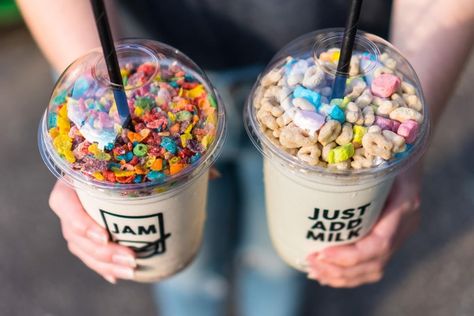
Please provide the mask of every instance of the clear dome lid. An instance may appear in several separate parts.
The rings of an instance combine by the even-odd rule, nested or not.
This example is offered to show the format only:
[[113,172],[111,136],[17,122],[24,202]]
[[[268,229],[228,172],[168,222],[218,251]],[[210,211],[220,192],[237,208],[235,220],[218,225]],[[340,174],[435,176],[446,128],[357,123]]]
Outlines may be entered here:
[[156,41],[144,40],[127,40],[116,43],[116,49],[131,119],[129,125],[123,126],[117,110],[114,94],[120,88],[110,82],[101,49],[95,49],[72,63],[59,78],[53,90],[50,102],[39,128],[40,151],[46,163],[54,174],[72,184],[83,183],[106,189],[138,190],[177,182],[203,171],[214,161],[222,144],[225,127],[224,107],[219,96],[202,70],[187,57],[176,49]]
[[303,174],[310,175],[317,174],[331,179],[357,176],[358,179],[405,168],[417,160],[424,150],[429,133],[430,117],[417,76],[410,64],[393,45],[381,38],[361,31],[357,33],[350,65],[350,72],[341,91],[336,90],[337,67],[343,35],[343,29],[326,29],[306,34],[289,43],[276,54],[259,77],[253,88],[244,111],[244,117],[248,134],[257,148],[266,156]]

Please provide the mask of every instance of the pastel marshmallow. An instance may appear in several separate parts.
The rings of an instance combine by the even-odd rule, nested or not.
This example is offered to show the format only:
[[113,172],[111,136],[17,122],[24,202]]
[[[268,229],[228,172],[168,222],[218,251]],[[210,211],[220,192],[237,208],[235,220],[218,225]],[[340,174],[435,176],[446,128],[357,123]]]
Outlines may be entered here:
[[362,139],[363,137],[367,132],[367,128],[363,126],[358,125],[354,125],[353,128],[353,143],[360,144],[362,143]]
[[408,120],[402,123],[401,123],[397,131],[397,134],[405,138],[405,142],[409,144],[413,143],[415,140],[418,134],[419,128],[419,124],[415,121],[412,120]]
[[328,114],[331,118],[340,122],[341,124],[345,122],[345,114],[343,110],[338,106],[333,104]]
[[332,163],[337,163],[342,162],[347,160],[353,156],[355,151],[354,147],[352,143],[347,143],[349,144],[342,145],[330,150],[328,154],[328,162],[334,164]]
[[392,74],[384,73],[374,78],[371,85],[371,90],[374,95],[385,98],[390,97],[393,93],[399,89],[401,82],[400,78]]
[[392,120],[393,125],[391,130],[396,133],[397,133],[398,129],[401,124],[401,123],[395,120]]
[[293,97],[296,98],[303,98],[307,100],[317,109],[320,107],[321,103],[321,96],[319,93],[303,87],[301,86],[297,86],[295,90],[293,92]]
[[383,130],[393,130],[394,121],[390,119],[380,116],[375,116],[375,120],[374,124],[378,126]]
[[315,112],[311,111],[297,111],[293,119],[294,124],[302,129],[307,130],[310,134],[311,135],[313,134],[320,129],[325,122],[325,117]]

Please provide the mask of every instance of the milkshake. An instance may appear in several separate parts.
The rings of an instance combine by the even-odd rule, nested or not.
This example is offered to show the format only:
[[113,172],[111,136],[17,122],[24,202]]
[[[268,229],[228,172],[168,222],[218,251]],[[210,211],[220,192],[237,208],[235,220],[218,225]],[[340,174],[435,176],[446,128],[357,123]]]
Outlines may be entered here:
[[73,62],[60,77],[53,91],[51,101],[39,125],[39,147],[43,160],[54,175],[74,188],[84,208],[93,219],[107,230],[112,241],[132,248],[136,252],[138,266],[134,280],[141,282],[153,282],[177,273],[192,261],[201,243],[204,224],[209,169],[220,151],[225,133],[225,114],[222,102],[202,70],[178,50],[158,42],[146,40],[131,40],[118,43],[116,48],[129,109],[131,121],[123,127],[114,99],[114,86],[109,80],[105,63],[99,48]]
[[278,52],[257,81],[244,111],[247,131],[253,142],[264,156],[264,176],[267,216],[271,237],[276,250],[287,263],[297,269],[305,272],[307,256],[328,247],[354,242],[369,233],[379,216],[392,185],[395,176],[418,160],[424,150],[429,131],[429,115],[417,76],[408,62],[391,44],[375,35],[359,32],[356,39],[343,98],[332,98],[332,89],[336,72],[343,32],[337,28],[310,33],[295,40]]

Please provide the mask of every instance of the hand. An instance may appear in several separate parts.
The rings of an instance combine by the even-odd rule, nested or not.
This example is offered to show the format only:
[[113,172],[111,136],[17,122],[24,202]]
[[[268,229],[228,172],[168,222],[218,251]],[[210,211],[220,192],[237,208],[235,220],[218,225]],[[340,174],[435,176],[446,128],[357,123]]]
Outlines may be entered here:
[[340,288],[349,288],[379,281],[383,277],[384,267],[394,253],[411,233],[416,229],[419,223],[419,212],[420,198],[419,194],[420,182],[419,169],[415,167],[396,178],[381,216],[369,234],[355,243],[328,248],[308,256],[309,271],[308,278],[318,280],[320,284]]
[[52,190],[49,201],[50,207],[58,216],[61,222],[62,230],[63,235],[67,242],[69,250],[91,269],[99,274],[111,283],[115,284],[117,279],[132,279],[134,275],[134,269],[136,265],[134,252],[129,248],[109,241],[107,231],[97,224],[84,210],[74,190],[61,181],[58,181]]

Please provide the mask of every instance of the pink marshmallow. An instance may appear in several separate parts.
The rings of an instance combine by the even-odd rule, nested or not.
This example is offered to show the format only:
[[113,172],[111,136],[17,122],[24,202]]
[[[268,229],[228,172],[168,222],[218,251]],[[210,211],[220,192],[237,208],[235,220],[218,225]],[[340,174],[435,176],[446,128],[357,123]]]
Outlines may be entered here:
[[408,120],[402,123],[401,123],[397,131],[397,134],[405,138],[405,142],[409,144],[413,143],[418,135],[419,125],[416,121],[410,120]]
[[371,88],[372,93],[377,96],[385,98],[389,97],[400,87],[401,81],[396,75],[390,74],[385,73],[378,76],[372,81]]
[[393,129],[394,121],[393,121],[390,119],[380,116],[375,116],[375,125],[377,125],[383,130],[391,130]]
[[401,124],[401,123],[395,120],[391,121],[393,122],[393,125],[391,130],[396,133],[397,133],[398,129]]

